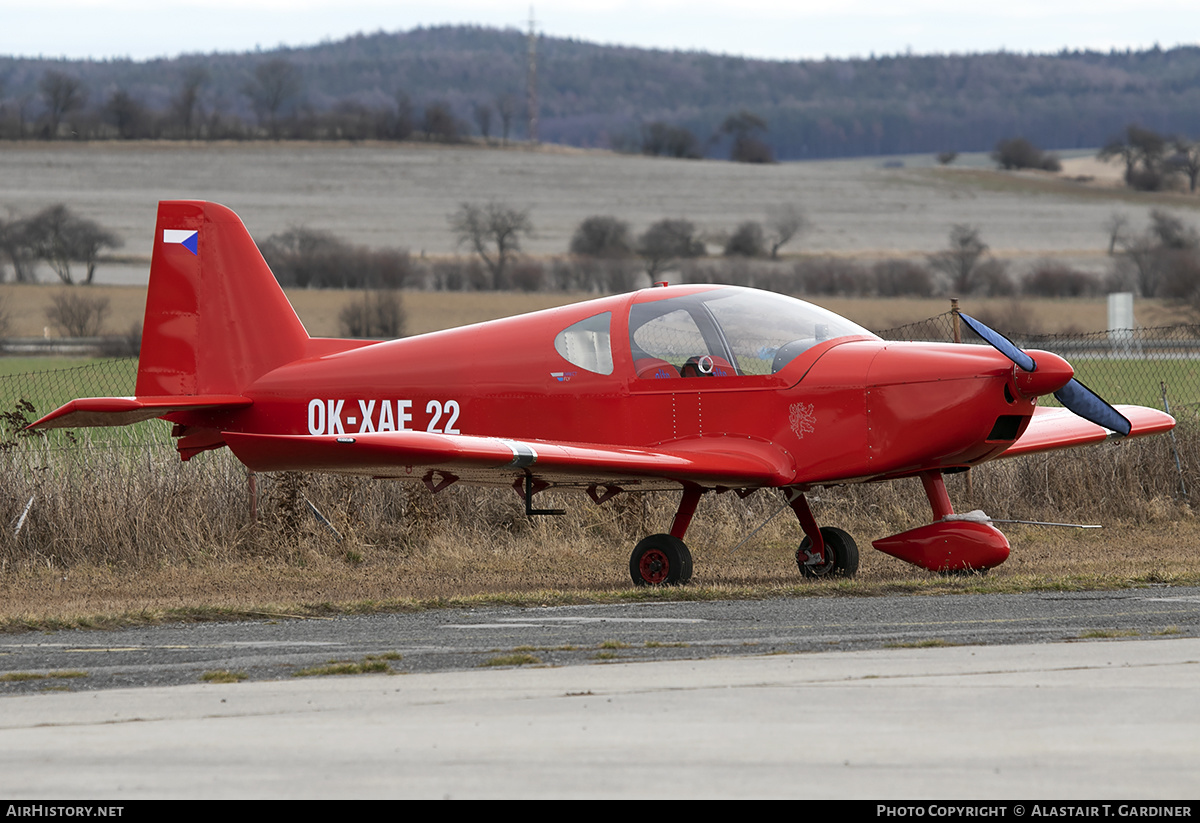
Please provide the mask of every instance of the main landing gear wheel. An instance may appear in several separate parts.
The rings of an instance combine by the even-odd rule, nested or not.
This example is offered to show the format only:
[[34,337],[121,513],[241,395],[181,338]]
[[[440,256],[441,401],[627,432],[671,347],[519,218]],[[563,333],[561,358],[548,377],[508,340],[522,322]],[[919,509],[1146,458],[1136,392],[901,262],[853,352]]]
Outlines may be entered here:
[[812,542],[806,535],[796,553],[797,564],[802,575],[809,578],[852,577],[856,574],[859,564],[859,555],[856,543],[848,533],[840,529],[832,527],[824,527],[819,530],[824,542],[825,554],[825,563],[818,565],[806,565],[807,553],[811,548]]
[[683,541],[668,534],[657,534],[646,537],[638,543],[630,557],[630,572],[633,582],[639,586],[680,585],[687,583],[691,579],[693,568],[692,555]]

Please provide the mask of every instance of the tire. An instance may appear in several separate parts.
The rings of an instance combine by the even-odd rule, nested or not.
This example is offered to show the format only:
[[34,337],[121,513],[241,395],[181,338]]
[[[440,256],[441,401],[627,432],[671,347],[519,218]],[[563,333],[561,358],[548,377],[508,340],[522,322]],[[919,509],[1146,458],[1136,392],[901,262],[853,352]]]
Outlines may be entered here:
[[690,581],[693,569],[693,563],[691,554],[684,542],[668,534],[657,534],[646,537],[638,543],[631,555],[629,564],[631,577],[635,585],[643,586],[683,585]]
[[854,577],[859,567],[859,554],[857,545],[848,533],[838,528],[824,527],[820,531],[825,547],[826,562],[821,566],[806,565],[806,553],[812,546],[811,540],[806,536],[799,546],[796,555],[797,564],[802,575],[809,578],[843,577],[848,578]]

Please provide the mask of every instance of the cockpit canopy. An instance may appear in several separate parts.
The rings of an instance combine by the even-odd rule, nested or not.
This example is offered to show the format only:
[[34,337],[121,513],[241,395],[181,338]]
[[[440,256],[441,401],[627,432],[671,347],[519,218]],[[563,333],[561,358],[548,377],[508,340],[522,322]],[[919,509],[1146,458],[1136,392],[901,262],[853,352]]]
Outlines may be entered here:
[[869,331],[833,313],[803,301],[775,293],[731,287],[661,300],[633,304],[629,320],[631,351],[640,377],[655,377],[650,362],[639,365],[639,361],[654,361],[657,369],[664,363],[679,368],[681,376],[717,375],[764,375],[777,373],[802,352],[821,342],[847,336],[875,337]]
[[[640,378],[767,375],[777,373],[800,354],[819,343],[847,336],[875,338],[869,331],[833,313],[806,302],[779,294],[735,287],[725,287],[657,300],[634,302],[629,313],[629,344],[635,371]],[[604,312],[578,322],[560,332],[555,339],[555,350],[572,364],[598,374],[613,374],[611,312]]]

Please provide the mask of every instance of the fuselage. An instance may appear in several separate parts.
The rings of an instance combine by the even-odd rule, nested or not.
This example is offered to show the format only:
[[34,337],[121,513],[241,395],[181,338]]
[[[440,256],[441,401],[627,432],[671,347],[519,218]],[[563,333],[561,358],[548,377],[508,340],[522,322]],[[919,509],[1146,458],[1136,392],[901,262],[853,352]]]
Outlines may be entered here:
[[[1017,391],[1012,363],[989,347],[887,342],[844,320],[800,301],[750,290],[708,286],[659,288],[298,360],[264,374],[241,393],[254,402],[248,409],[227,413],[218,426],[228,431],[347,436],[386,431],[412,431],[625,447],[654,447],[702,438],[746,438],[776,445],[794,466],[793,484],[803,485],[877,479],[974,464],[998,455],[1020,435],[1033,412],[1034,400]],[[180,420],[213,426],[184,413]],[[790,311],[804,316],[777,317]]]

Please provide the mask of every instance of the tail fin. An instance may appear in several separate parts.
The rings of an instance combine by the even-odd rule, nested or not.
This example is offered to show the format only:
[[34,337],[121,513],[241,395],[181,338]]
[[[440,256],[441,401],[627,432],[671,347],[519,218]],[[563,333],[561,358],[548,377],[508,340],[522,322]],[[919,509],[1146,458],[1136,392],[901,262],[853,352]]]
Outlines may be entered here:
[[237,395],[265,372],[304,356],[309,336],[240,219],[233,211],[215,203],[196,201],[162,201],[159,205],[135,394],[139,396]]
[[[305,356],[305,351],[362,345],[351,341],[312,341],[238,216],[224,206],[200,201],[163,201],[159,205],[135,394],[132,398],[85,398],[71,401],[30,425],[30,429],[125,425],[177,412],[214,410],[229,411],[248,407],[252,402],[240,393],[267,371]],[[215,430],[200,434],[201,446],[182,439],[178,447],[185,459],[195,452],[222,444]]]

